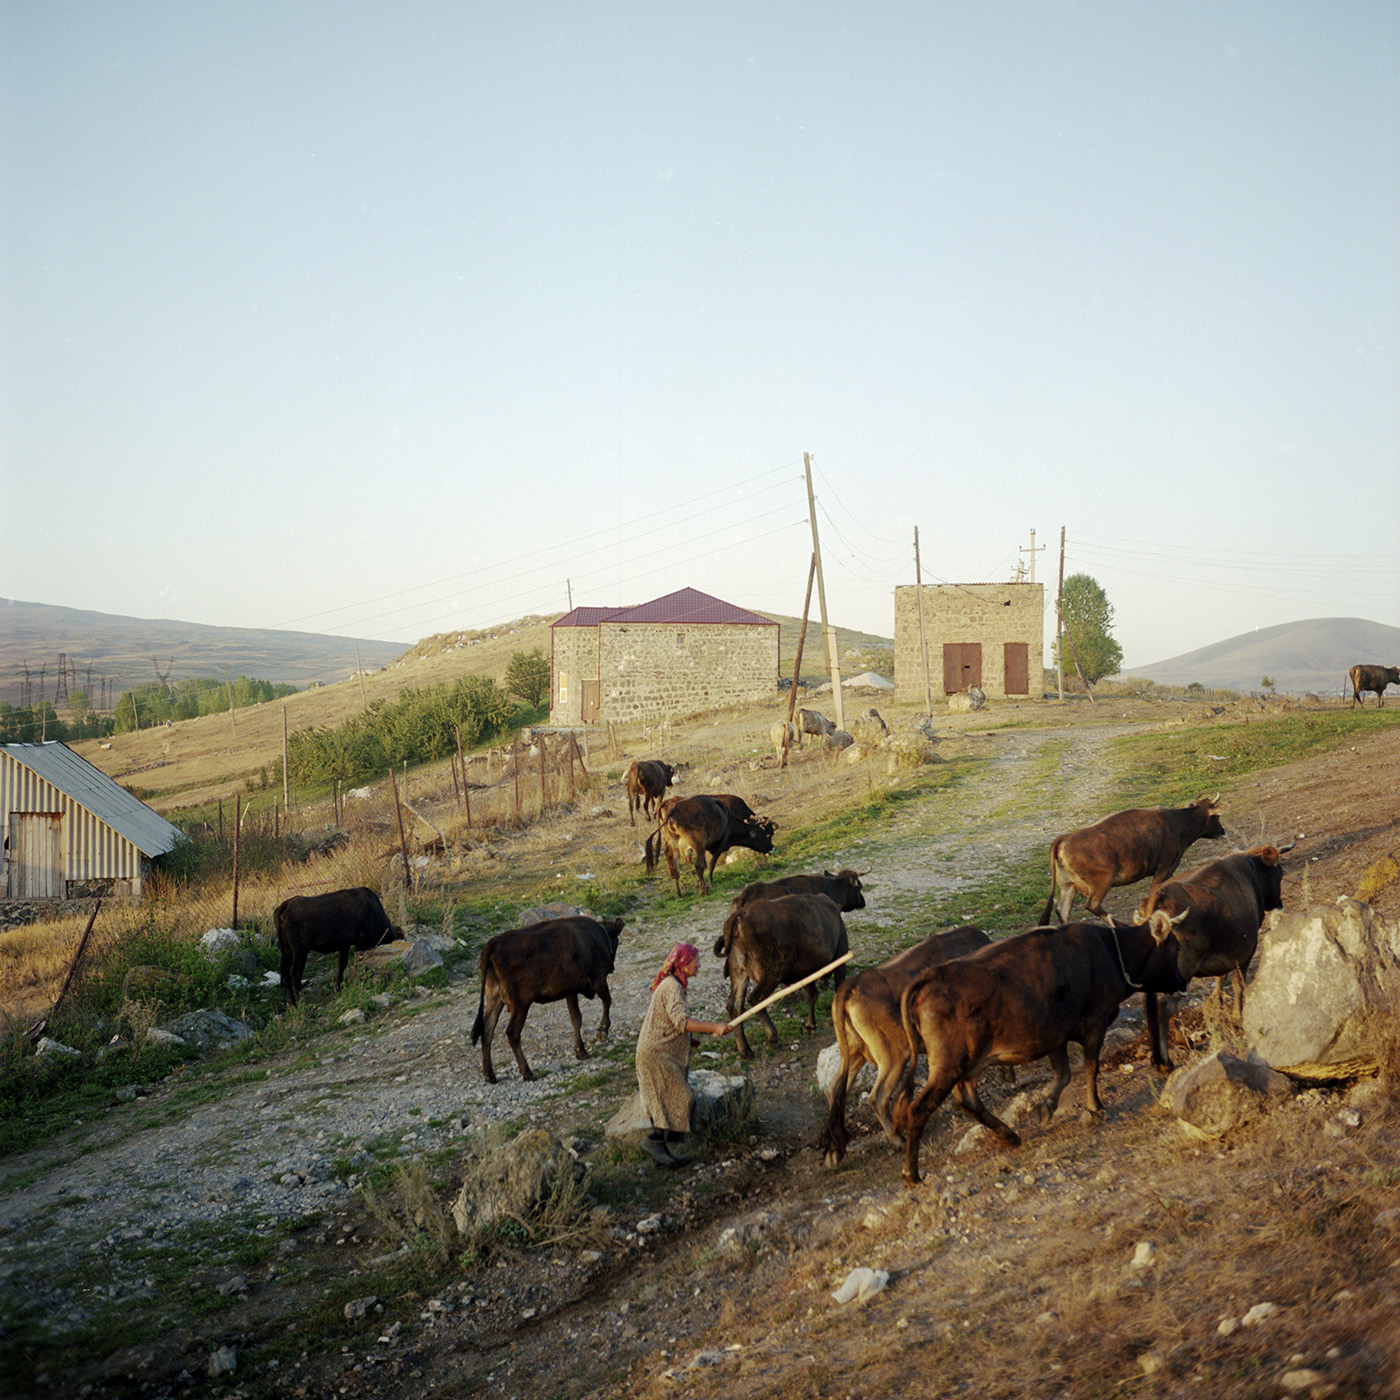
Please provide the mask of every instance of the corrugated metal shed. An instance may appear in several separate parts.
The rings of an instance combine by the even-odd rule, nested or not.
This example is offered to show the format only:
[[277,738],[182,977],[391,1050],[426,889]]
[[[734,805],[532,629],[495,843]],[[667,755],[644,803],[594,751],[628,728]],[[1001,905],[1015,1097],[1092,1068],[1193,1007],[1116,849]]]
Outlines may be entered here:
[[[169,852],[183,836],[179,830],[61,742],[0,745],[0,828],[9,839],[17,820],[39,813],[61,818],[55,838],[60,844],[61,870],[51,872],[68,885],[89,880],[127,880],[138,890],[146,866],[152,858]],[[19,858],[19,851],[10,851],[11,863]]]

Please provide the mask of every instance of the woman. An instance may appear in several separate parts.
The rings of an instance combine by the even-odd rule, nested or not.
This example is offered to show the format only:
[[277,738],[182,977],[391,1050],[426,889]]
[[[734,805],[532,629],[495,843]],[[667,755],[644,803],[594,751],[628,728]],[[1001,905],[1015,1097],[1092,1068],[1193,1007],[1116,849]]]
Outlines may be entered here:
[[730,1026],[690,1018],[687,1003],[688,981],[699,972],[700,954],[695,946],[683,942],[673,947],[652,984],[652,998],[638,1038],[636,1056],[637,1075],[644,1106],[653,1128],[643,1142],[644,1149],[661,1165],[678,1166],[689,1160],[681,1145],[690,1131],[694,1097],[687,1080],[692,1033],[723,1035]]

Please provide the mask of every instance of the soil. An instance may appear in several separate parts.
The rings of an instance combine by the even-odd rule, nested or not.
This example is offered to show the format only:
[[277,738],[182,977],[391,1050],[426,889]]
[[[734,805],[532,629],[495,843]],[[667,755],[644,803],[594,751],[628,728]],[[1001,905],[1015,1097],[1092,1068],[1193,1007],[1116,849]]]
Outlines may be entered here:
[[[694,941],[707,955],[691,1014],[723,1020],[723,989],[708,953],[724,911],[721,897],[677,905],[662,888],[626,927],[612,984],[612,1047],[577,1065],[563,1006],[535,1008],[523,1038],[538,1080],[524,1084],[498,1035],[498,1086],[486,1086],[468,1037],[479,985],[465,967],[441,990],[342,1033],[313,1064],[290,1060],[187,1111],[172,1084],[3,1166],[0,1277],[76,1329],[119,1307],[144,1307],[141,1253],[255,1206],[282,1245],[251,1268],[186,1259],[183,1279],[162,1281],[166,1325],[155,1339],[37,1374],[32,1394],[441,1397],[1068,1395],[1400,1394],[1400,1235],[1370,1223],[1400,1200],[1390,1082],[1301,1094],[1269,1128],[1222,1143],[1194,1143],[1160,1110],[1135,1005],[1125,1006],[1103,1065],[1103,1121],[1082,1117],[1078,1074],[1048,1128],[1021,1123],[1024,1146],[1007,1151],[945,1107],[924,1134],[925,1181],[913,1191],[900,1184],[901,1157],[859,1105],[850,1110],[854,1139],[845,1163],[829,1171],[812,1145],[826,1116],[814,1069],[831,1029],[807,1037],[787,1002],[776,1048],[753,1036],[756,1115],[736,1139],[700,1143],[693,1165],[668,1173],[605,1144],[600,1127],[631,1091],[629,1056],[657,964],[676,940]],[[1161,707],[1122,703],[1047,708],[1038,728],[994,728],[976,714],[951,727],[940,750],[989,758],[978,777],[905,804],[891,824],[852,840],[839,862],[867,872],[867,909],[847,917],[859,963],[875,962],[903,942],[924,903],[976,885],[1061,831],[1101,815],[1113,782],[1104,747],[1115,734],[1164,722]],[[399,1246],[333,1159],[397,1134],[405,1157],[465,1149],[493,1121],[549,1127],[603,1168],[610,1187],[586,1237],[387,1287],[384,1256]],[[1300,838],[1285,867],[1284,907],[1351,894],[1374,861],[1398,854],[1400,727],[1229,787],[1228,841],[1194,847],[1188,865],[1238,846]],[[517,853],[537,870],[637,859],[637,834],[612,790],[609,817],[569,816]],[[758,750],[736,773],[778,819],[799,794]],[[888,1275],[881,1293],[843,1307],[831,1296],[857,1265]],[[361,1318],[315,1315],[333,1344],[296,1328],[348,1292],[374,1298]],[[687,790],[708,790],[726,737],[709,735]],[[987,1098],[1005,1104],[1048,1077],[1031,1066]],[[1197,1001],[1183,1023],[1199,1045],[1212,1039],[1211,1012]],[[1280,1310],[1260,1326],[1220,1329],[1266,1301]],[[1400,917],[1400,886],[1375,896],[1384,917]],[[705,1045],[696,1062],[734,1067],[732,1052]],[[966,909],[963,917],[1000,931],[996,910]],[[1127,912],[1140,891],[1115,891],[1110,910]],[[236,1348],[235,1369],[219,1374],[219,1347]],[[583,904],[587,881],[557,882]],[[597,1004],[584,1003],[586,1034],[596,1026]],[[869,781],[830,767],[831,782]]]

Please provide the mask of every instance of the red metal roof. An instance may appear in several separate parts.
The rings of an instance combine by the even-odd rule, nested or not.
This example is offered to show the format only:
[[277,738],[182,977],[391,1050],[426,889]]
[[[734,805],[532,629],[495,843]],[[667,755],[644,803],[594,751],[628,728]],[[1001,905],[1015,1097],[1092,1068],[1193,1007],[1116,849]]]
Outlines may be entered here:
[[691,588],[686,588],[640,605],[617,609],[579,607],[557,621],[554,626],[594,626],[605,623],[688,625],[720,624],[725,625],[778,626],[770,619]]

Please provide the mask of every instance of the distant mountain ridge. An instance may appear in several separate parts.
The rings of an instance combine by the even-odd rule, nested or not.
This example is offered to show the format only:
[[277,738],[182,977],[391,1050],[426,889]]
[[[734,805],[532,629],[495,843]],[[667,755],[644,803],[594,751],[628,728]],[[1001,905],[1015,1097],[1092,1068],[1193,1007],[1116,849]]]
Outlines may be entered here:
[[1133,677],[1167,685],[1187,685],[1194,682],[1211,689],[1227,688],[1243,692],[1261,691],[1263,676],[1271,677],[1280,693],[1334,696],[1341,693],[1349,667],[1360,662],[1400,666],[1400,628],[1356,618],[1325,618],[1307,620],[1258,629],[1151,665],[1131,668],[1113,679]]
[[[44,698],[53,704],[57,690],[60,654],[65,657],[69,688],[87,691],[94,706],[102,703],[99,687],[105,674],[113,703],[120,691],[157,680],[157,664],[172,682],[198,676],[244,675],[298,687],[347,679],[356,670],[356,639],[304,632],[214,626],[163,619],[144,619],[10,599],[0,599],[0,698],[18,707],[24,696],[24,670],[28,668],[30,699],[37,704],[42,670]],[[408,644],[358,639],[359,659],[366,671],[387,665],[403,654]]]

